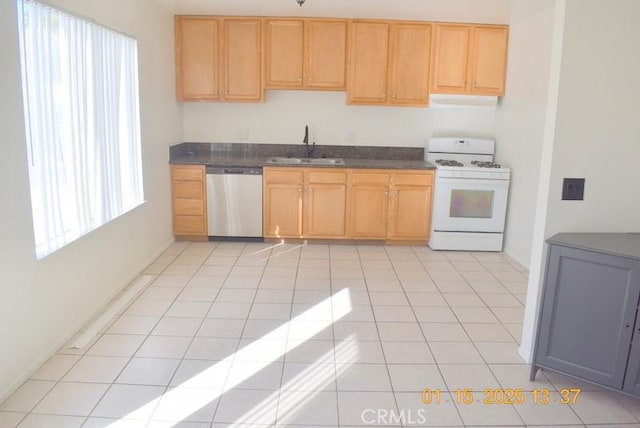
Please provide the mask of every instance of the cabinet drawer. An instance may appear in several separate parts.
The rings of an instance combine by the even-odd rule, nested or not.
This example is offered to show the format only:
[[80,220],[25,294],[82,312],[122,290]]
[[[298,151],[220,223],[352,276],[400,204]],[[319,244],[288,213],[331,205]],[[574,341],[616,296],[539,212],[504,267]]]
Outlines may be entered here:
[[180,215],[204,215],[205,211],[204,202],[202,199],[193,199],[175,198],[173,208],[175,214]]
[[334,183],[341,184],[346,183],[346,171],[320,171],[308,170],[308,183]]
[[202,182],[198,181],[174,181],[173,186],[173,198],[189,198],[202,199],[204,196],[204,191],[203,187]]
[[271,169],[263,168],[263,178],[265,182],[276,183],[294,184],[298,183],[302,183],[304,179],[304,175],[302,170],[281,169],[277,168],[269,168]]
[[203,216],[177,215],[174,215],[173,220],[174,230],[174,234],[179,235],[204,234],[206,230],[206,226],[205,217]]
[[172,180],[198,181],[202,181],[204,177],[204,168],[200,166],[189,167],[179,166],[172,166]]
[[393,184],[400,185],[418,185],[427,186],[432,185],[432,178],[433,174],[429,173],[421,174],[418,173],[414,174],[395,174],[393,178]]
[[351,184],[365,184],[384,185],[388,185],[389,179],[389,173],[373,172],[353,172],[351,175]]

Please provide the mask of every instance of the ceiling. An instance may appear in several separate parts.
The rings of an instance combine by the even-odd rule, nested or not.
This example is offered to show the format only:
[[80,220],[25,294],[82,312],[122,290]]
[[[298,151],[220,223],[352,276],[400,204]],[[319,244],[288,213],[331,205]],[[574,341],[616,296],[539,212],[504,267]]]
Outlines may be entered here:
[[307,0],[301,7],[293,0],[152,0],[168,8],[173,14],[195,14],[261,16],[313,16],[355,18],[380,18],[389,19],[474,22],[507,24],[509,20],[511,0]]

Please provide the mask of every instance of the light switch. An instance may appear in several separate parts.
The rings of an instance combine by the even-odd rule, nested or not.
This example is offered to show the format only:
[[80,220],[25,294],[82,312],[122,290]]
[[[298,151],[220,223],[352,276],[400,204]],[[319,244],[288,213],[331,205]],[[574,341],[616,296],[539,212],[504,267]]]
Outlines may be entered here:
[[584,200],[584,192],[585,178],[564,178],[563,181],[562,196],[562,200]]

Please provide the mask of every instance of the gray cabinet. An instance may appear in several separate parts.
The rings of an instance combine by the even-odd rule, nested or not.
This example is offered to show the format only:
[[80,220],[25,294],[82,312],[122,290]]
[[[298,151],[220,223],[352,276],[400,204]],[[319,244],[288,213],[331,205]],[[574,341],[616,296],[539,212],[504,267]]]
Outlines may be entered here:
[[639,339],[632,342],[631,350],[629,357],[628,369],[623,387],[624,391],[635,395],[640,396],[640,329],[638,326],[638,322],[636,320],[635,337]]
[[637,315],[640,296],[640,235],[630,234],[558,234],[548,240],[549,247],[542,305],[538,323],[538,330],[531,376],[533,380],[538,368],[546,368],[614,389],[640,396],[640,322]]

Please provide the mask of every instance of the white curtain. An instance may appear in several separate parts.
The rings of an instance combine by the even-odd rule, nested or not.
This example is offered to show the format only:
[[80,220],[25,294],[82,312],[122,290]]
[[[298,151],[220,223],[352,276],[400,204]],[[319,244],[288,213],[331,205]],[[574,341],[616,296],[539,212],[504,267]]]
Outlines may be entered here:
[[142,203],[143,199],[138,99],[137,42],[130,37],[32,0],[18,0],[18,9],[22,62],[22,74],[32,207],[37,257],[42,257]]

